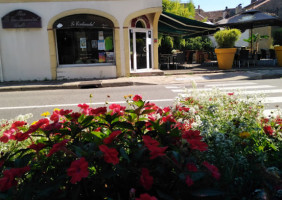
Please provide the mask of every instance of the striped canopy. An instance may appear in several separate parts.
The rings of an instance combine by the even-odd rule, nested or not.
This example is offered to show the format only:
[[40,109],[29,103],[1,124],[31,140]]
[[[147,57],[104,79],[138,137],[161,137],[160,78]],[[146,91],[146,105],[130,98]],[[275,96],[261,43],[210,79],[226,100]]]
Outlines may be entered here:
[[209,24],[208,24],[194,20],[176,15],[171,13],[163,12],[160,17],[158,25],[159,32],[165,34],[173,36],[183,36],[186,38],[200,36],[212,34],[219,30],[216,26]]

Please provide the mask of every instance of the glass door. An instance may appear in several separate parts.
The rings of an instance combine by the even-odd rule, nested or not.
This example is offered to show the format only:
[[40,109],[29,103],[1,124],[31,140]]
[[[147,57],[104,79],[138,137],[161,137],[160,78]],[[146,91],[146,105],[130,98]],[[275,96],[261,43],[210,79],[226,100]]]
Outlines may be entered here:
[[151,47],[151,38],[150,40],[151,31],[145,30],[131,29],[130,32],[130,53],[131,71],[137,71],[141,70],[142,71],[147,70],[151,68],[151,59],[152,57],[151,52],[152,54]]

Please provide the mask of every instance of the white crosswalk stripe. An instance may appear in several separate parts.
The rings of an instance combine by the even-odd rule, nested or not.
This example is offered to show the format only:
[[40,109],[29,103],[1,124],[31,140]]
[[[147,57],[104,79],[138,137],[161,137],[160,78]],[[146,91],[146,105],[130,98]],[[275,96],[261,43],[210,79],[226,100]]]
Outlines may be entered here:
[[[259,100],[265,105],[267,109],[263,112],[266,116],[276,114],[278,113],[278,110],[273,108],[276,107],[276,104],[282,103],[282,89],[278,89],[276,86],[270,85],[261,85],[254,82],[249,81],[243,82],[245,81],[241,82],[235,82],[217,83],[213,83],[205,85],[204,88],[201,88],[191,89],[175,86],[167,86],[166,88],[171,90],[173,92],[183,97],[187,97],[191,95],[190,93],[195,90],[198,91],[211,91],[215,88],[226,93],[237,92],[243,95],[262,95],[265,97],[263,98],[257,98],[257,100]],[[205,93],[200,94],[205,96]],[[270,106],[271,108],[267,108]],[[241,99],[244,100],[245,98]]]

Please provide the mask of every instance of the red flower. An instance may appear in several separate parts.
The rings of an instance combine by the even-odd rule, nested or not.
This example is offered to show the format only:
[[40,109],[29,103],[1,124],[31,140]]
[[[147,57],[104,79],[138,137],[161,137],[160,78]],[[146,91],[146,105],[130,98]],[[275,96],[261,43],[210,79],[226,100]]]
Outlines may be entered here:
[[78,104],[78,107],[82,109],[82,114],[86,114],[85,115],[89,114],[89,105],[85,104]]
[[3,173],[4,176],[1,178],[0,179],[0,191],[4,192],[12,187],[17,185],[17,181],[14,179],[20,177],[25,173],[30,170],[30,167],[28,166],[21,168],[14,168],[6,170]]
[[115,165],[119,163],[118,153],[117,150],[113,148],[109,148],[105,145],[100,145],[99,148],[104,154],[104,158],[105,162],[109,163],[113,163],[111,164]]
[[15,140],[18,141],[23,141],[29,138],[30,134],[28,133],[17,132],[15,135]]
[[150,194],[145,193],[143,194],[142,195],[141,193],[140,198],[136,198],[136,200],[157,200],[157,198],[153,196],[148,195]]
[[116,137],[122,133],[122,132],[118,130],[119,131],[114,131],[106,138],[104,138],[103,142],[106,144],[110,144]]
[[150,159],[155,159],[157,157],[167,155],[164,153],[168,147],[159,147],[151,145],[148,145],[147,147],[150,151],[150,155],[151,155]]
[[171,108],[169,107],[165,107],[164,109],[163,107],[163,112],[166,113],[171,111]]
[[49,124],[49,120],[46,118],[42,118],[44,119],[41,119],[33,125],[30,126],[28,131],[25,133],[32,133],[36,131],[40,128],[43,128]]
[[228,93],[229,97],[230,96],[234,95],[234,91],[233,93]]
[[53,145],[53,146],[47,155],[47,157],[49,157],[55,153],[65,148],[66,144],[70,141],[67,139],[64,140],[59,143]]
[[78,107],[82,109],[83,110],[87,110],[89,107],[89,105],[88,105],[84,103],[85,104],[78,104]]
[[14,122],[11,126],[11,128],[14,128],[21,127],[27,124],[25,121],[18,121]]
[[198,170],[196,165],[192,163],[188,163],[186,166],[188,170],[189,171],[193,172],[197,172]]
[[141,137],[143,138],[143,140],[145,144],[145,146],[151,145],[158,146],[160,143],[156,140],[152,139],[150,136],[146,135]]
[[124,110],[127,108],[124,106],[122,106],[118,104],[111,104],[109,107],[109,109],[113,110],[112,111],[112,115],[115,114],[120,115],[118,116],[122,116],[124,112]]
[[0,137],[0,141],[4,143],[6,143],[10,140],[14,140],[15,138],[16,137],[12,134],[16,131],[14,128],[12,128],[9,130],[4,131],[3,135],[4,136]]
[[47,131],[53,131],[60,130],[61,129],[63,125],[59,122],[55,122],[53,123],[48,125],[43,128],[42,129],[42,130]]
[[169,122],[175,123],[176,121],[172,115],[171,113],[170,115],[163,117],[162,120],[164,123]]
[[61,109],[59,112],[60,115],[63,116],[70,114],[72,111],[73,110],[67,110]]
[[200,136],[200,131],[196,130],[195,131],[193,130],[188,130],[190,131],[185,131],[183,135],[182,134],[182,138],[188,140],[186,141],[190,144],[190,148],[196,150],[202,151],[206,151],[208,146],[205,142],[204,142],[200,140],[204,137]]
[[185,131],[182,136],[182,138],[186,139],[187,141],[191,139],[195,139],[200,140],[204,137],[200,136],[200,131],[196,130],[188,130],[190,131]]
[[196,139],[189,139],[191,140],[187,140],[190,145],[190,148],[196,150],[202,151],[206,151],[208,149],[208,145],[204,142]]
[[89,112],[92,116],[93,115],[98,116],[106,113],[107,111],[107,107],[98,107],[100,108],[93,109],[91,108]]
[[150,190],[152,186],[153,182],[153,178],[154,177],[150,176],[149,170],[146,168],[142,168],[141,171],[140,182],[142,185],[146,190]]
[[190,176],[187,176],[185,181],[188,187],[189,187],[194,184],[194,183]]
[[136,95],[133,97],[133,101],[137,101],[142,100],[142,97],[140,95]]
[[273,130],[271,126],[264,126],[263,129],[266,134],[270,136],[272,136],[274,131]]
[[146,136],[142,136],[145,146],[150,150],[150,155],[151,155],[150,159],[153,159],[159,156],[163,156],[166,154],[164,153],[168,147],[158,147],[159,143],[159,142],[153,139],[149,136],[144,135]]
[[78,119],[81,115],[80,113],[76,112],[74,113],[72,113],[71,116],[72,120],[70,120],[74,122],[77,121]]
[[88,168],[88,163],[85,159],[84,157],[83,157],[78,160],[76,160],[72,162],[70,167],[67,170],[67,175],[71,177],[72,177],[70,181],[73,185],[74,184],[77,182],[81,181],[82,178],[84,178],[88,177],[89,173]]
[[42,143],[37,143],[39,144],[33,144],[27,147],[30,149],[32,149],[36,151],[37,152],[44,148],[46,145]]
[[202,164],[207,168],[208,168],[208,169],[212,174],[213,177],[218,180],[220,178],[220,174],[217,167],[211,164],[206,161],[205,160]]

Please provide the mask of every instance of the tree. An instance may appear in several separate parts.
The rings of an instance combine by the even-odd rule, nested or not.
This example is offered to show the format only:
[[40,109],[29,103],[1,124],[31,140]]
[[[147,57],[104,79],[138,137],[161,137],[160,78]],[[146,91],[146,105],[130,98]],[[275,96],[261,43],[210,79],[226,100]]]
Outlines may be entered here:
[[162,1],[163,11],[178,15],[184,17],[192,19],[194,19],[195,15],[195,10],[194,5],[192,1],[193,0],[190,0],[190,2],[185,4],[181,4],[179,0],[164,0]]

